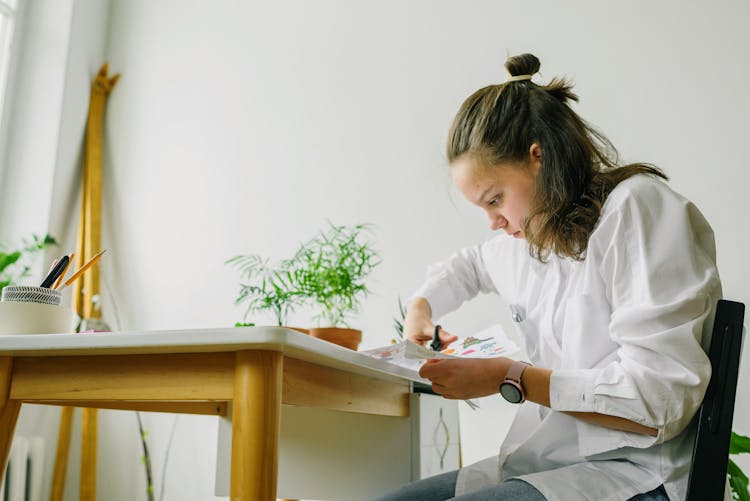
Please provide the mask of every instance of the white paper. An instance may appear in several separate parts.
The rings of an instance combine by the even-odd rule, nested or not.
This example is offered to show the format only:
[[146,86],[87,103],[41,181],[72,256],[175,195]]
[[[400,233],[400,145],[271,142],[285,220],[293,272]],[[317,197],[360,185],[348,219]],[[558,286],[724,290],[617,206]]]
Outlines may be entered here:
[[518,346],[507,336],[500,325],[494,325],[467,338],[460,338],[447,346],[440,351],[436,352],[428,348],[409,342],[405,348],[405,357],[413,359],[458,358],[488,358],[513,355],[519,352]]
[[[388,346],[360,352],[369,356],[412,370],[417,373],[424,362],[429,359],[474,358],[489,358],[503,356],[511,356],[519,352],[518,346],[505,333],[500,325],[494,325],[471,336],[460,338],[438,352],[407,340]],[[479,407],[474,402],[467,400],[467,404],[473,408]]]

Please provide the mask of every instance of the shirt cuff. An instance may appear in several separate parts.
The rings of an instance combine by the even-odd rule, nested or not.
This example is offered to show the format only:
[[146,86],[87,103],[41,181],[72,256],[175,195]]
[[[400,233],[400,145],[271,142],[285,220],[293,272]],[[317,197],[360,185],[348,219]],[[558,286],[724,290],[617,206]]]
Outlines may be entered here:
[[563,370],[553,370],[550,377],[549,395],[550,399],[550,408],[558,411],[595,412],[595,382],[602,369],[581,369]]

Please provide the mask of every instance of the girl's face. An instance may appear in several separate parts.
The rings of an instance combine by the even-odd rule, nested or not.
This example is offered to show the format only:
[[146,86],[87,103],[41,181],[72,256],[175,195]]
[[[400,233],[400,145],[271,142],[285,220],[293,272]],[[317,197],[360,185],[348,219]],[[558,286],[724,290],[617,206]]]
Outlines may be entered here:
[[455,185],[467,200],[485,210],[490,222],[490,227],[493,231],[502,230],[516,238],[524,238],[523,225],[528,214],[536,179],[541,163],[541,152],[538,145],[533,144],[530,149],[530,159],[528,163],[512,164],[487,165],[470,156],[461,157],[452,164],[451,174]]

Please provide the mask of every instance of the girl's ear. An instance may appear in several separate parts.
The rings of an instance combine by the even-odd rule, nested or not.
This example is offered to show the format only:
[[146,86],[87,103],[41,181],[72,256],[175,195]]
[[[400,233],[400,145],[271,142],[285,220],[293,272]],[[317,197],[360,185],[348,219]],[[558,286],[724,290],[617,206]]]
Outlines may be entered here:
[[540,145],[537,143],[532,143],[531,147],[530,145],[529,153],[532,160],[537,159],[537,160],[541,160],[541,156],[542,152]]
[[529,165],[531,166],[532,172],[535,176],[537,175],[541,166],[542,152],[541,148],[538,143],[534,143],[530,146],[529,153]]

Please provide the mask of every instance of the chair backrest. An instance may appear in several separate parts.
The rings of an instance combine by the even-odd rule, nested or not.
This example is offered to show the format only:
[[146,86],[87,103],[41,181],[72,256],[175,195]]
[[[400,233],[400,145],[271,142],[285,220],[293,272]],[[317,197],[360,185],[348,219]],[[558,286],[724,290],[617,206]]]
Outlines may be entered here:
[[725,487],[736,390],[742,341],[745,304],[720,299],[717,306],[709,353],[712,369],[710,381],[702,404],[698,413],[698,426],[693,453],[692,465],[689,477],[686,501],[723,500]]

